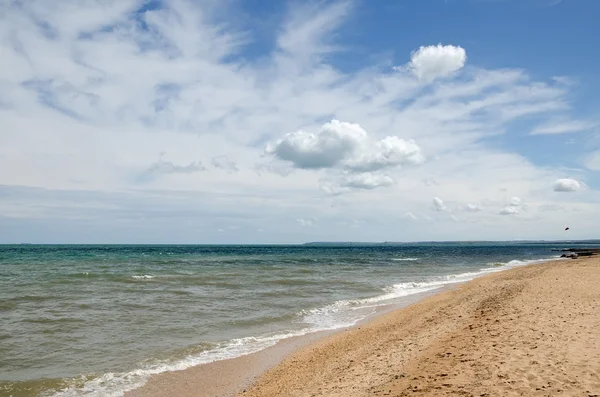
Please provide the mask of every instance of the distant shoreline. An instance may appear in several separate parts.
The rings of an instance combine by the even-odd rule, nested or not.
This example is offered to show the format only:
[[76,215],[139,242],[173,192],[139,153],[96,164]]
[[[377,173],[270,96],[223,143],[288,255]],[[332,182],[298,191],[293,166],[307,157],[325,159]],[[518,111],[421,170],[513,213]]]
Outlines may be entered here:
[[512,244],[566,244],[582,245],[585,244],[600,245],[600,239],[594,239],[590,240],[505,240],[494,241],[490,240],[484,240],[478,241],[474,240],[456,241],[430,241],[408,242],[334,242],[308,242],[301,244],[307,246],[343,246],[348,245],[361,246],[378,245],[376,246],[387,245],[400,245],[423,244],[431,245],[442,244],[497,244],[501,243]]

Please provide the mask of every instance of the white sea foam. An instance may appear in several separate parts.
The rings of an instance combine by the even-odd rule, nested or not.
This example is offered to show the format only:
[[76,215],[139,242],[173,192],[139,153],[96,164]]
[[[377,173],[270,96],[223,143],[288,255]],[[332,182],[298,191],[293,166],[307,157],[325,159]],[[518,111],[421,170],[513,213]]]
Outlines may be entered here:
[[483,268],[478,271],[432,277],[428,280],[416,282],[412,281],[399,283],[384,288],[384,294],[358,300],[340,300],[324,307],[308,310],[301,312],[302,322],[310,324],[317,330],[344,328],[355,324],[375,312],[376,307],[391,304],[400,299],[405,297],[438,289],[448,285],[465,282],[486,274],[502,271],[514,267],[540,262],[548,261],[548,258],[543,260],[514,260],[504,263],[503,266]]
[[224,343],[214,348],[172,363],[162,363],[149,366],[125,373],[106,373],[99,377],[85,382],[83,386],[77,386],[69,387],[52,394],[52,397],[120,397],[126,392],[144,385],[150,376],[161,373],[166,372],[183,370],[198,365],[242,356],[254,353],[274,345],[281,340],[296,336],[300,336],[316,331],[312,329],[307,328],[298,331],[278,333],[256,337],[250,337],[235,339]]
[[392,258],[392,261],[416,261],[420,260],[420,258]]
[[137,279],[152,279],[156,276],[148,275],[133,275],[132,278]]
[[[223,343],[214,348],[175,362],[157,364],[145,367],[126,373],[107,373],[97,378],[85,382],[83,386],[66,388],[53,394],[52,397],[121,397],[125,392],[142,386],[150,376],[164,372],[182,370],[198,365],[241,356],[253,353],[274,345],[280,340],[319,331],[338,329],[351,326],[375,312],[376,307],[391,304],[404,297],[435,290],[450,284],[465,282],[486,274],[532,263],[549,261],[547,259],[525,261],[513,260],[496,267],[489,267],[473,272],[432,277],[426,281],[397,283],[384,289],[383,294],[368,298],[356,300],[341,300],[326,306],[300,312],[299,317],[307,326],[299,330],[235,339]],[[131,276],[137,279],[150,279],[154,277],[150,275]]]

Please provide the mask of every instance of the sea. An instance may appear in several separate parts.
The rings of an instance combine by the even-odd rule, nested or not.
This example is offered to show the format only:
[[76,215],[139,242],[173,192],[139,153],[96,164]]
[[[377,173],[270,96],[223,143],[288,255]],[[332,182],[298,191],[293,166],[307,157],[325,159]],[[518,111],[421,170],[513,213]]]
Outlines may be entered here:
[[144,384],[151,375],[244,355],[263,349],[289,337],[351,326],[375,313],[383,306],[400,305],[412,296],[470,280],[479,276],[542,260],[554,260],[560,253],[552,250],[570,247],[573,243],[481,243],[361,244],[313,244],[284,246],[126,245],[0,245],[0,396],[114,397]]

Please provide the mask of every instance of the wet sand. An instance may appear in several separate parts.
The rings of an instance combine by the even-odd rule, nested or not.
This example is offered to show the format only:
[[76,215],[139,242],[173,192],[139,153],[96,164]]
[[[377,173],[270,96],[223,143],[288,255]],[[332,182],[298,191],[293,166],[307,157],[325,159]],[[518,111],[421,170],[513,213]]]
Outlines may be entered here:
[[353,328],[327,336],[315,335],[282,345],[285,351],[268,349],[258,354],[197,367],[189,370],[158,375],[150,380],[147,385],[127,395],[134,396],[225,396],[237,393],[242,396],[438,396],[454,395],[475,396],[600,396],[600,257],[529,265],[486,276],[424,299],[408,307],[386,314]]

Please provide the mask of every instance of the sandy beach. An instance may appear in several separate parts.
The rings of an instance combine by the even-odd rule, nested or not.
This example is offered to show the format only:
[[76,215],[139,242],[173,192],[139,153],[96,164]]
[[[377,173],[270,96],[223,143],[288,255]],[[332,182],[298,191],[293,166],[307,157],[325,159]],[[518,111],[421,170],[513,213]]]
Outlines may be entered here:
[[224,396],[237,394],[244,396],[441,396],[448,395],[483,396],[600,396],[600,258],[549,262],[526,266],[488,275],[422,300],[408,307],[378,317],[367,323],[324,337],[315,336],[252,355],[153,377],[145,386],[126,395],[131,396]]

